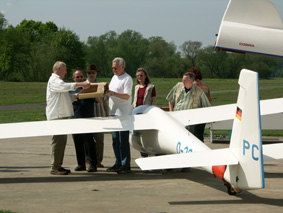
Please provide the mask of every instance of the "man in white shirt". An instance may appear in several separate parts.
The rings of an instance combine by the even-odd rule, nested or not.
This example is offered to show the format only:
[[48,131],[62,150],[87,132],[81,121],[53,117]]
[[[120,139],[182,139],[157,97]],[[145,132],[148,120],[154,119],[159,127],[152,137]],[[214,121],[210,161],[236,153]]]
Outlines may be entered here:
[[[53,72],[49,80],[47,85],[46,102],[47,102],[46,111],[47,120],[51,120],[68,118],[74,115],[74,113],[72,104],[72,100],[68,92],[74,90],[79,87],[89,88],[89,83],[84,82],[74,83],[65,83],[63,80],[67,72],[66,63],[58,61],[53,65]],[[51,152],[51,169],[50,173],[56,175],[66,175],[71,172],[71,171],[62,167],[65,149],[67,141],[67,135],[55,135],[52,137]]]
[[[133,81],[130,75],[125,72],[125,62],[123,58],[115,58],[112,62],[112,69],[114,74],[109,85],[109,90],[107,93],[107,97],[109,97],[109,115],[115,116],[126,115],[131,115],[132,111],[132,105],[131,107],[132,97],[132,91]],[[131,173],[130,162],[130,154],[129,135],[129,131],[121,131],[119,132],[113,132],[112,134],[114,154],[115,154],[116,160],[115,164],[111,167],[106,170],[109,172],[116,172],[120,174]]]

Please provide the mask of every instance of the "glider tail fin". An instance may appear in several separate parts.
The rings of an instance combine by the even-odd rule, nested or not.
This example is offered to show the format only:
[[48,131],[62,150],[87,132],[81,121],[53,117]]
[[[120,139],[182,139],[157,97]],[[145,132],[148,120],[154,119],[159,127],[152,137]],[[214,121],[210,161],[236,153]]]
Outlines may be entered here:
[[224,174],[224,179],[231,183],[232,186],[238,189],[249,189],[264,188],[265,185],[264,180],[263,157],[262,152],[261,123],[259,95],[258,78],[258,73],[245,69],[241,71],[239,81],[240,89],[238,94],[237,107],[234,120],[230,146],[230,150],[239,161],[238,165],[228,165]]

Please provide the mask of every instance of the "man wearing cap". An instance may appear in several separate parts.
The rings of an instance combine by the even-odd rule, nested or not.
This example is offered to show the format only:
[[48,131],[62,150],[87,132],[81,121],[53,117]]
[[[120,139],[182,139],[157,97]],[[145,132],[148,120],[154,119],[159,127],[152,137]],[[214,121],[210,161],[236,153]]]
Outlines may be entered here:
[[[88,172],[96,172],[97,170],[97,165],[96,146],[95,142],[94,142],[92,133],[86,133],[82,134],[73,134],[72,136],[74,141],[75,147],[78,166],[75,169],[75,171],[82,171],[86,170],[86,157],[88,160],[90,165],[87,169]],[[94,117],[94,104],[95,100],[94,98],[90,98],[88,99],[78,99],[73,102],[74,114],[75,115],[71,118],[85,118]],[[76,82],[83,82],[83,76],[84,78],[82,71],[78,70],[76,70],[73,74],[73,80]],[[79,94],[81,90],[81,88],[77,88],[73,93],[75,93],[75,98],[79,98]]]
[[[96,143],[97,164],[97,167],[103,168],[104,167],[102,164],[104,149],[104,133],[94,133],[93,136]],[[94,117],[104,117],[109,115],[109,111],[107,102],[107,98],[106,96],[102,98],[101,97],[101,101],[94,104]],[[96,65],[92,64],[86,67],[88,68],[86,70],[87,78],[86,82],[91,83],[99,83],[96,78],[97,74],[98,74],[99,70],[97,70]]]
[[[125,72],[125,62],[123,58],[115,58],[112,62],[112,70],[114,74],[109,85],[109,90],[107,93],[107,97],[109,97],[109,110],[110,108],[109,114],[113,116],[116,115],[120,116],[121,115],[131,115],[132,111],[132,105],[131,107],[132,97],[132,91],[133,81],[130,75]],[[116,159],[115,164],[111,167],[106,170],[109,172],[116,172],[119,174],[131,173],[130,162],[130,157],[129,135],[129,131],[122,131],[118,132],[112,132],[113,146],[114,152]]]

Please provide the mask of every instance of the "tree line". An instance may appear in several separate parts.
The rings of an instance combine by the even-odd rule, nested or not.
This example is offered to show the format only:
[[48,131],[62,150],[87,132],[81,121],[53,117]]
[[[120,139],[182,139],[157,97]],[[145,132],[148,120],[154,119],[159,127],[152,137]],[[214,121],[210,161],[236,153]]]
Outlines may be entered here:
[[212,45],[203,47],[202,42],[189,40],[183,43],[179,48],[172,42],[168,42],[159,36],[153,36],[149,38],[144,38],[141,33],[131,30],[127,30],[118,35],[115,31],[111,31],[99,36],[89,36],[86,42],[81,42],[79,36],[73,31],[63,28],[58,28],[55,23],[51,22],[43,23],[39,21],[29,20],[24,20],[16,27],[9,25],[3,14],[0,13],[0,80],[11,81],[47,81],[52,71],[53,64],[57,61],[64,61],[67,65],[69,79],[73,71],[77,69],[84,70],[88,64],[95,64],[100,72],[100,77],[111,77],[113,74],[111,67],[112,61],[115,57],[123,57],[126,62],[126,70],[131,76],[135,76],[136,70],[140,67],[147,69],[151,77],[176,78],[182,77],[183,73],[191,67],[194,66],[201,68],[204,78],[238,78],[240,70],[243,68],[251,69],[259,73],[260,78],[283,77],[283,64],[282,60],[262,56],[248,55],[224,52],[215,52]]

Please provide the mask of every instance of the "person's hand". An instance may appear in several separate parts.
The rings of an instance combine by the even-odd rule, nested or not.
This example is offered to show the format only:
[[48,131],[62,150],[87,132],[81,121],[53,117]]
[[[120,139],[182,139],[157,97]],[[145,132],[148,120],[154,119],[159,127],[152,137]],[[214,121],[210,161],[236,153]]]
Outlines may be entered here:
[[79,99],[79,93],[76,93],[74,97],[75,97],[75,101]]
[[106,94],[107,98],[108,97],[112,95],[112,91],[110,90],[108,90]]
[[77,82],[74,88],[74,89],[79,88],[80,88],[80,87],[84,89],[88,89],[90,87],[90,83],[86,82]]
[[99,103],[103,102],[102,101],[102,98],[98,97],[96,97],[96,101]]
[[86,82],[82,82],[82,85],[83,89],[88,89],[90,87],[90,83]]

